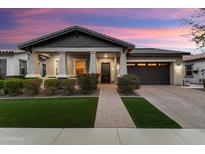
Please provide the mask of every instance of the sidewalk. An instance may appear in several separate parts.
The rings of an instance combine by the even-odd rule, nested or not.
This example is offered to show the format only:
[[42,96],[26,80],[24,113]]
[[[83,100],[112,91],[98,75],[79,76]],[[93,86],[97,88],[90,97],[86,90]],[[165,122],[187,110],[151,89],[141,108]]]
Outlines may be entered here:
[[115,85],[107,84],[101,84],[100,86],[99,84],[100,92],[96,116],[95,124],[95,128],[131,128],[135,127],[135,126],[129,114],[120,97],[116,89],[116,87]]
[[4,144],[31,145],[48,145],[57,144],[64,145],[68,144],[71,145],[75,144],[82,145],[80,144],[87,145],[99,145],[97,144],[104,145],[131,145],[129,144],[135,145],[135,144],[139,145],[150,144],[148,145],[158,144],[167,145],[174,144],[178,145],[189,144],[205,144],[205,129],[147,129],[125,128],[68,128],[64,129],[58,128],[14,128],[0,128],[0,144]]

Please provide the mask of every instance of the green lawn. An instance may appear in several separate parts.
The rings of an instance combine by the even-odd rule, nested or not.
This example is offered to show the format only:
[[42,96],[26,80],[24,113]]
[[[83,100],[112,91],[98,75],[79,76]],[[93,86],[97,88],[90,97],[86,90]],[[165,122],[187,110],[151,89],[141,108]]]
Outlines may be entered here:
[[87,128],[94,127],[95,118],[98,98],[63,98],[61,99],[29,99],[23,100],[25,99],[11,100],[0,100],[0,127],[28,127],[33,128],[31,127],[42,128]]
[[173,120],[171,119],[143,98],[122,98],[123,101],[133,120],[136,126],[136,127],[143,128],[181,128],[179,124],[178,124]]

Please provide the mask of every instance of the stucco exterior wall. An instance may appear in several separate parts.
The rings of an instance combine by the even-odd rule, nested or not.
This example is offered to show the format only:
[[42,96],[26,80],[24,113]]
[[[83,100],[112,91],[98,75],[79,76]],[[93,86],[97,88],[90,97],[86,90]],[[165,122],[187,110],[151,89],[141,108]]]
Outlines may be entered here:
[[183,85],[184,72],[184,68],[182,60],[182,57],[132,57],[128,56],[127,58],[127,62],[131,61],[140,62],[169,62],[170,64],[170,84],[175,85]]
[[196,73],[193,73],[193,77],[187,77],[185,76],[184,80],[186,81],[190,81],[188,82],[193,83],[200,84],[201,79],[205,79],[205,60],[198,60],[194,61],[184,62],[184,65],[191,64],[192,64],[193,68],[193,70],[198,70],[198,71],[197,75]]
[[20,71],[19,70],[19,60],[23,60],[27,61],[28,60],[28,56],[27,53],[25,53],[21,54],[7,55],[0,55],[0,59],[7,59],[7,66],[6,71],[7,69],[6,73],[7,71],[7,76],[19,76]]

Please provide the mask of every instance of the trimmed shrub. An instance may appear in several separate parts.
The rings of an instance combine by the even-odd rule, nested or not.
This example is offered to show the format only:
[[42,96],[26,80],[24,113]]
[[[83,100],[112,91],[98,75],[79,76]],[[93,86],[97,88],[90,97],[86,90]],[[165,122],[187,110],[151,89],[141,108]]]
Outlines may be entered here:
[[0,96],[3,95],[4,95],[4,89],[3,91],[4,87],[4,80],[0,80]]
[[15,96],[22,93],[23,85],[23,80],[19,79],[8,79],[10,80],[5,80],[4,83],[4,90],[11,96]]
[[29,96],[35,95],[39,94],[40,88],[40,87],[42,80],[40,79],[27,79],[23,81],[23,83],[24,93]]
[[97,84],[97,79],[96,74],[81,74],[77,76],[78,82],[81,89],[81,92],[84,94],[86,94],[91,93],[95,88],[96,90]]
[[134,92],[135,89],[139,89],[140,87],[140,82],[139,77],[135,75],[132,75],[128,74],[130,75],[125,75],[121,77],[118,78],[118,87],[119,91],[125,94],[129,94]]
[[5,79],[5,75],[4,75],[0,73],[0,79]]
[[99,76],[99,74],[91,73],[90,75],[89,73],[91,80],[92,84],[95,89],[97,89],[98,80]]
[[73,94],[75,90],[75,86],[76,80],[72,79],[64,79],[63,82],[63,86],[64,94],[67,95]]
[[44,84],[45,90],[45,94],[48,95],[52,95],[56,94],[56,92],[59,88],[60,81],[57,79],[49,79],[45,80]]
[[4,80],[0,80],[0,90],[4,88]]
[[205,79],[203,79],[203,86],[205,89]]
[[140,89],[141,85],[141,82],[139,76],[132,74],[127,75],[129,76],[129,77],[133,82],[135,86],[135,89]]

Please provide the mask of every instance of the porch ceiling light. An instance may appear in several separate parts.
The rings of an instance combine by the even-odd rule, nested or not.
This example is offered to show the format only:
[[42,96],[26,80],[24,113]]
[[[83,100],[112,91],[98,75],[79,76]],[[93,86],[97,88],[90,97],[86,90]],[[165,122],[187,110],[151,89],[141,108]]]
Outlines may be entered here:
[[104,58],[107,58],[107,54],[106,55],[105,53]]

